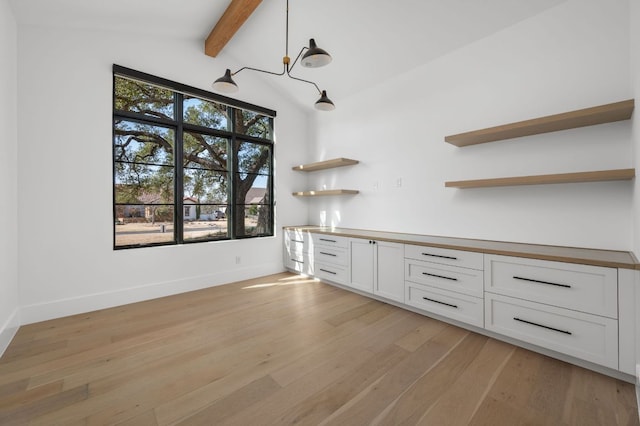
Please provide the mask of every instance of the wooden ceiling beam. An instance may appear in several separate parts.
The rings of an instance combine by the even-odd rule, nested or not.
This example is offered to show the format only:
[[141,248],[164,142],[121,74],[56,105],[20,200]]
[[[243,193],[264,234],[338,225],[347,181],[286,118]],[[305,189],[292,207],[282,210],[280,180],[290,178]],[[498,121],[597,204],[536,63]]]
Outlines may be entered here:
[[239,29],[258,6],[262,0],[232,0],[220,19],[215,26],[205,41],[205,54],[209,56],[216,57],[224,47]]

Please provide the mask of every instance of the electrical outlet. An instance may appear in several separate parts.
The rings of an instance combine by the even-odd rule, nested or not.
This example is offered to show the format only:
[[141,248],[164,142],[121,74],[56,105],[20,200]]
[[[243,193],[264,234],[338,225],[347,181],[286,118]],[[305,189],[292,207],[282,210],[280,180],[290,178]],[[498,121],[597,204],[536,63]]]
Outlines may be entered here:
[[402,187],[402,178],[397,178],[396,183],[396,187]]
[[236,256],[235,258],[235,262],[236,264],[240,264],[241,262],[241,258],[240,256]]

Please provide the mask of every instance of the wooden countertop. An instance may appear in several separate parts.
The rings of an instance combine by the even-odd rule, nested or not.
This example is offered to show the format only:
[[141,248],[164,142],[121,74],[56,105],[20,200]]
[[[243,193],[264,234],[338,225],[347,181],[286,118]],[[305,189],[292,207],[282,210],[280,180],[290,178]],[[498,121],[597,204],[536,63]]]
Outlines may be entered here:
[[339,236],[358,238],[372,239],[383,241],[411,244],[501,255],[563,262],[608,267],[640,270],[640,263],[634,254],[628,251],[601,250],[597,249],[555,246],[458,238],[435,236],[375,231],[344,228],[333,228],[305,225],[307,226],[288,226],[283,229],[302,229],[311,232]]

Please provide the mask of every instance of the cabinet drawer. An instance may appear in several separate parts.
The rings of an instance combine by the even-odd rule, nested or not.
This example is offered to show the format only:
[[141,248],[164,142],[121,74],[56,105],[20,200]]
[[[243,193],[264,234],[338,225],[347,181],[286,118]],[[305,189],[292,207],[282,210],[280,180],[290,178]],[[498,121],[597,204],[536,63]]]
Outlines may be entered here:
[[601,315],[617,319],[617,269],[601,267],[493,255],[485,255],[485,291],[505,295],[597,315]]
[[411,259],[405,259],[405,280],[427,285],[447,290],[482,298],[483,296],[483,272],[476,270],[465,268],[460,268],[428,262],[422,262]]
[[284,235],[284,239],[285,247],[293,251],[298,251],[306,253],[310,252],[309,251],[309,232],[298,229],[286,229]]
[[304,242],[290,241],[289,240],[288,244],[285,244],[285,252],[290,254],[292,256],[302,256],[302,254],[306,253],[305,248]]
[[405,299],[407,304],[428,312],[436,314],[466,323],[480,327],[484,326],[483,299],[443,290],[406,282],[405,287]]
[[339,248],[316,246],[314,249],[314,261],[316,262],[334,264],[338,265],[347,266],[349,262],[348,250]]
[[311,234],[312,236],[313,246],[337,247],[347,249],[348,247],[349,238],[330,235],[324,234]]
[[284,262],[285,267],[291,270],[301,274],[309,275],[313,275],[313,262],[310,261],[309,255],[305,254],[301,256],[293,256],[285,257]]
[[484,266],[483,261],[483,253],[470,252],[432,247],[415,245],[405,245],[405,257],[413,259],[460,267],[482,270]]
[[486,293],[485,298],[485,328],[495,332],[546,348],[615,369],[618,369],[618,325],[616,320],[508,297]]
[[318,263],[314,263],[314,276],[317,278],[342,284],[347,284],[349,276],[348,272],[348,268],[341,266],[328,264]]

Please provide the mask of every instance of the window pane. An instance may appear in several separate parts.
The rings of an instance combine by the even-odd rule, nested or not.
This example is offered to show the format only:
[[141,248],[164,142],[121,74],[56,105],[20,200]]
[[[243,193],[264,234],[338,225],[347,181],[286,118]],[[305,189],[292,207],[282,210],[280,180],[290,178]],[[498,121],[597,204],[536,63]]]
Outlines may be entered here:
[[159,118],[174,119],[174,95],[171,90],[136,81],[129,80],[116,75],[114,88],[115,100],[114,107],[116,110],[139,113],[145,115]]
[[174,197],[174,171],[173,167],[165,166],[153,166],[141,164],[125,163],[116,162],[115,167],[115,200],[117,204],[123,203],[136,204],[154,204],[173,203]]
[[248,236],[273,235],[273,224],[271,206],[267,204],[255,204],[253,205],[240,205],[236,206],[236,213],[240,215],[244,215],[244,229],[241,233],[238,231],[238,236]]
[[190,168],[200,168],[225,171],[229,169],[227,164],[228,156],[228,139],[185,131],[183,144],[184,158],[184,166]]
[[269,174],[271,151],[271,147],[268,145],[242,141],[239,145],[238,152],[238,171],[247,174]]
[[228,239],[232,238],[273,235],[273,195],[271,191],[273,175],[273,117],[216,102],[216,95],[198,97],[185,94],[188,90],[163,79],[152,78],[150,83],[128,80],[140,77],[133,73],[131,77],[114,76],[113,137],[114,232],[116,248]]
[[115,227],[116,247],[136,245],[145,245],[161,243],[170,243],[175,241],[173,221],[174,215],[173,206],[169,205],[118,205],[116,208],[116,222]]
[[114,126],[114,155],[116,161],[134,162],[139,163],[165,165],[169,165],[173,164],[173,155],[175,136],[173,129],[158,126],[148,125],[130,121],[118,120]]
[[228,223],[226,215],[227,205],[211,204],[188,204],[185,200],[184,209],[184,240],[211,240],[228,238]]
[[230,131],[230,122],[228,119],[228,107],[224,105],[209,101],[184,95],[183,108],[183,118],[185,123],[207,127],[212,129],[225,130]]
[[264,139],[272,140],[271,118],[270,117],[246,110],[236,110],[236,133],[238,133]]
[[222,172],[199,169],[186,169],[184,172],[184,197],[193,199],[193,202],[200,203],[227,204],[228,198],[228,173]]

